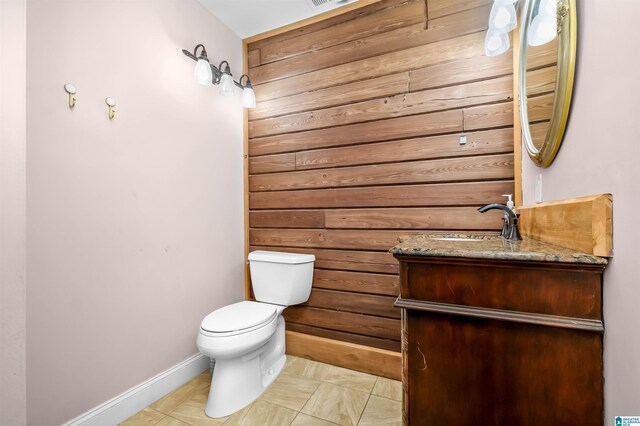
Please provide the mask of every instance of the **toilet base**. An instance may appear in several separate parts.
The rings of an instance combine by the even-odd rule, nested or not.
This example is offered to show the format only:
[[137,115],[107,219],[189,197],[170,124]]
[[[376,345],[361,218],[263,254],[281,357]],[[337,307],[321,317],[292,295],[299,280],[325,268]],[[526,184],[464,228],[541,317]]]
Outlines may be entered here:
[[258,398],[277,377],[283,369],[286,361],[285,348],[285,323],[283,317],[279,316],[275,333],[265,345],[239,358],[217,359],[213,370],[211,386],[205,410],[206,415],[213,418],[224,417],[234,413],[245,407]]

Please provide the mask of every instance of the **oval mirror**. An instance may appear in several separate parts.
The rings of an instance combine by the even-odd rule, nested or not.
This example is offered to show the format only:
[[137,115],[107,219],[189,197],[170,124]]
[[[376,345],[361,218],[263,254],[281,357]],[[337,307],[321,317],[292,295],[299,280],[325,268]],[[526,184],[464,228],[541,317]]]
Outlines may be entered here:
[[576,44],[577,33],[576,0],[525,0],[522,11],[522,23],[520,39],[519,78],[519,108],[523,143],[532,161],[539,167],[548,167],[554,159],[563,139],[571,101],[575,68]]

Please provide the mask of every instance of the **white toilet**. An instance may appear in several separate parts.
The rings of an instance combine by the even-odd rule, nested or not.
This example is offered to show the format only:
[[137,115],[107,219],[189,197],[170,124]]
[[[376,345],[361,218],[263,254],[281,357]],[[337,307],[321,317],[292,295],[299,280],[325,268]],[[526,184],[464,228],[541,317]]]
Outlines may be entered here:
[[287,306],[303,303],[308,300],[311,290],[315,255],[262,251],[253,251],[248,256],[252,285],[256,301],[244,301],[223,307],[211,313],[202,321],[197,340],[197,346],[201,353],[216,360],[205,413],[210,417],[217,418],[228,416],[246,406],[259,397],[281,372],[285,364],[285,322],[281,314]]

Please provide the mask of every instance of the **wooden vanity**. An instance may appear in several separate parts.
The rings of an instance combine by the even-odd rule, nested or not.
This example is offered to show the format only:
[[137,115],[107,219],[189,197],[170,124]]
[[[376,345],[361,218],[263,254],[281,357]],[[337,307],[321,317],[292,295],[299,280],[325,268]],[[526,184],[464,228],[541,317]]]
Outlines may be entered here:
[[403,420],[405,425],[558,425],[562,424],[603,425],[603,367],[602,276],[607,260],[529,239],[520,242],[507,241],[500,237],[479,237],[483,241],[457,240],[435,240],[430,236],[410,237],[391,250],[400,264],[400,295],[395,306],[402,308],[403,332],[402,338],[404,399]]

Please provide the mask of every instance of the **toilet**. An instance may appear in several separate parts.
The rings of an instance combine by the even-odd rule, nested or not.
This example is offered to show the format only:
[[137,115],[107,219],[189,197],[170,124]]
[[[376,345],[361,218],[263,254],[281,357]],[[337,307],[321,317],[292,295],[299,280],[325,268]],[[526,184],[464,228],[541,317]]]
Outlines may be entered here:
[[315,255],[262,251],[253,251],[248,256],[252,286],[256,301],[243,301],[220,308],[206,316],[202,322],[197,339],[197,347],[201,353],[215,360],[210,390],[205,410],[207,416],[215,418],[225,417],[243,408],[259,397],[281,372],[285,364],[285,323],[282,313],[287,306],[303,303],[308,300],[311,290]]

